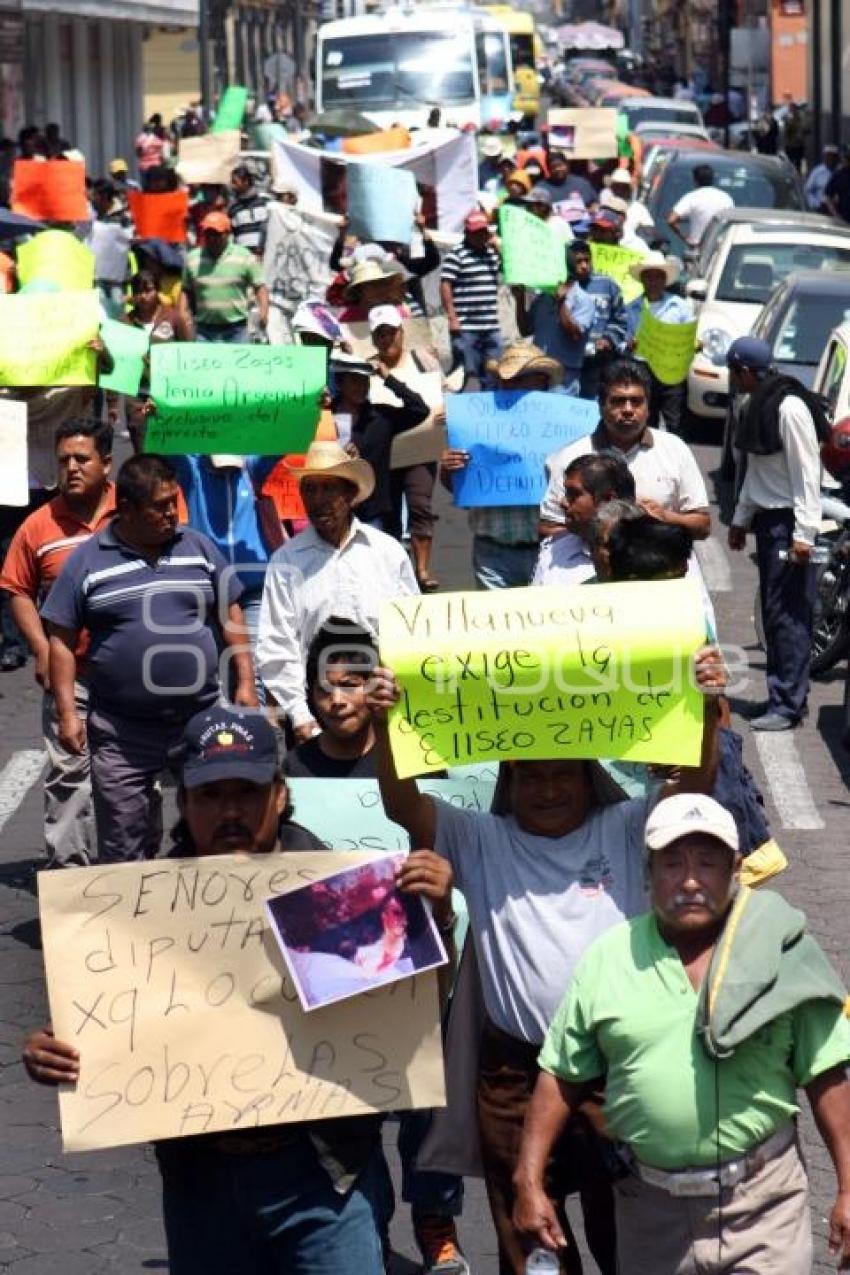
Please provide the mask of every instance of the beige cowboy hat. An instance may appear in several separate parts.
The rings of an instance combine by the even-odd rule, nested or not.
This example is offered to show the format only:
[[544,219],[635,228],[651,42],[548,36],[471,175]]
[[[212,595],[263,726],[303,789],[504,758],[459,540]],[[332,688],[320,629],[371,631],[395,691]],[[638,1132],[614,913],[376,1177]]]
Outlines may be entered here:
[[346,300],[357,300],[357,289],[363,284],[393,279],[400,276],[401,272],[397,269],[393,269],[389,262],[372,259],[358,261],[353,269],[345,293]]
[[315,440],[309,447],[302,464],[287,463],[286,467],[299,483],[306,477],[341,478],[357,487],[357,495],[353,503],[358,506],[373,493],[375,482],[374,472],[371,465],[365,460],[352,458],[337,441]]
[[668,286],[673,284],[679,278],[680,268],[678,261],[674,258],[665,256],[662,252],[653,250],[648,253],[643,259],[632,264],[629,268],[629,275],[641,283],[643,274],[648,271],[661,271],[665,273]]
[[563,369],[560,363],[548,356],[534,344],[515,344],[508,347],[498,360],[490,360],[487,364],[487,371],[498,376],[501,381],[510,381],[521,375],[534,372],[547,374],[551,385],[560,384],[563,378]]

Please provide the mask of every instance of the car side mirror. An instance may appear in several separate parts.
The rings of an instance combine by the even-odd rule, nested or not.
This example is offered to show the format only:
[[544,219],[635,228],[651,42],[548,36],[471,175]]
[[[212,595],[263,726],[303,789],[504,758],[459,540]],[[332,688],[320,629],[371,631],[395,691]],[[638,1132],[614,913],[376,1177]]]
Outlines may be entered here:
[[685,289],[687,297],[695,301],[703,301],[707,298],[708,285],[706,279],[695,279],[688,282]]

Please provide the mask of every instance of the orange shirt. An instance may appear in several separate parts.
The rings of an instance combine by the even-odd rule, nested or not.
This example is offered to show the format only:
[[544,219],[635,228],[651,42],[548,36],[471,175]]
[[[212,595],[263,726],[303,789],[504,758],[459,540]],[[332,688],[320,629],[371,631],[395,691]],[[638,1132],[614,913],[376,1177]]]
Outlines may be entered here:
[[93,523],[86,523],[71,511],[62,495],[58,495],[28,516],[17,531],[10,545],[0,576],[0,588],[14,595],[27,596],[37,605],[45,598],[71,552],[104,527],[115,513],[115,491],[113,483],[108,483],[106,500]]

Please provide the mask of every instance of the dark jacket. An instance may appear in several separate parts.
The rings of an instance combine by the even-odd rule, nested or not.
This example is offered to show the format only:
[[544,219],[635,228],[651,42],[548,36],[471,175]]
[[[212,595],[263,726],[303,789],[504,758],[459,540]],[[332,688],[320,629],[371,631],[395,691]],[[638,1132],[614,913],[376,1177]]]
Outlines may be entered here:
[[375,474],[375,487],[371,496],[356,509],[357,515],[363,523],[387,516],[392,508],[390,489],[390,457],[392,442],[395,436],[423,422],[428,416],[430,409],[421,395],[390,374],[385,381],[387,387],[403,404],[399,407],[367,401],[353,424],[351,439],[358,449],[360,456],[372,466]]

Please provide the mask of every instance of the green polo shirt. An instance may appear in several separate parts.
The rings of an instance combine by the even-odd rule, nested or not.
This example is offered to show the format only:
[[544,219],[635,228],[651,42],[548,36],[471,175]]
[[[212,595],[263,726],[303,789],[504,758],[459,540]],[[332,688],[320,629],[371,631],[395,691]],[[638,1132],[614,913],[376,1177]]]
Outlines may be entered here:
[[183,286],[193,297],[193,310],[196,321],[202,325],[219,326],[235,325],[245,321],[249,312],[251,290],[263,285],[262,267],[249,250],[230,241],[220,257],[215,258],[199,246],[188,254],[183,274]]
[[850,1025],[838,1005],[822,1001],[808,1002],[778,1017],[741,1045],[730,1058],[715,1064],[704,1050],[696,1033],[698,998],[676,951],[663,940],[651,913],[612,928],[593,943],[579,963],[569,991],[551,1025],[539,1057],[540,1068],[574,1084],[605,1076],[605,1117],[612,1135],[628,1144],[640,1161],[665,1170],[714,1165],[719,1155],[723,1160],[738,1157],[782,1127],[799,1109],[795,1091],[821,1073],[850,1060]]

